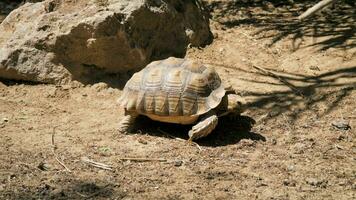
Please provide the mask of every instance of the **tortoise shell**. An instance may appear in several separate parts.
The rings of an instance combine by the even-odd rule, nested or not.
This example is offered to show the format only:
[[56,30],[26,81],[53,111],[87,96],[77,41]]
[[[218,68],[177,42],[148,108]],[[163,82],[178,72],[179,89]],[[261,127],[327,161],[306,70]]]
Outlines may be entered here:
[[[135,112],[139,114],[146,115],[157,120],[162,121],[160,117],[169,116],[171,122],[182,120],[187,116],[199,116],[218,106],[225,94],[225,90],[217,73],[212,67],[208,67],[188,59],[183,59],[171,57],[167,59],[153,62],[149,64],[142,70],[134,74],[124,87],[123,93],[119,101],[120,105],[130,112]],[[171,116],[181,117],[175,119]]]

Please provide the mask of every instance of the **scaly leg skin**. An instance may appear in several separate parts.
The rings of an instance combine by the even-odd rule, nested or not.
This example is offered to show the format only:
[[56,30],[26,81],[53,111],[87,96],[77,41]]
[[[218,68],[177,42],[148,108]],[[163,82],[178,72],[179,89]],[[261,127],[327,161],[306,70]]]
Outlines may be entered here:
[[203,117],[202,119],[199,123],[192,127],[192,129],[188,132],[190,138],[189,138],[188,142],[190,142],[193,140],[200,138],[205,137],[211,133],[216,127],[218,123],[218,119],[217,115],[214,114],[216,113],[210,113]]
[[125,115],[122,120],[121,120],[119,124],[119,128],[118,128],[120,132],[126,134],[130,132],[131,131],[132,131],[134,124],[135,120],[137,117],[137,115],[129,114],[125,114]]

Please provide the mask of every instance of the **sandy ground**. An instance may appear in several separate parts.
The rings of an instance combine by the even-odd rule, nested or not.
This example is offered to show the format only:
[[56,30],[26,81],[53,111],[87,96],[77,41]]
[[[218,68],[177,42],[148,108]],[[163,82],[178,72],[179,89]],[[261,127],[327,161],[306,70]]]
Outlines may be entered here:
[[[62,86],[25,83],[3,80],[0,84],[0,199],[356,199],[356,150],[355,139],[356,117],[356,58],[355,15],[351,6],[345,3],[326,10],[310,20],[300,23],[293,19],[311,3],[277,4],[267,3],[245,4],[232,1],[206,1],[207,11],[211,13],[211,27],[215,38],[213,43],[203,48],[189,48],[186,56],[215,66],[224,81],[228,81],[248,102],[248,110],[239,119],[221,118],[218,127],[209,137],[196,141],[200,145],[186,143],[188,126],[171,125],[151,121],[145,118],[138,119],[137,132],[125,136],[117,131],[118,123],[124,112],[115,104],[122,91],[122,85],[115,87],[102,83],[84,86],[78,83]],[[100,167],[82,161],[86,159],[105,164]],[[345,129],[335,127],[343,123],[349,125]],[[144,158],[148,160],[138,162],[129,158]]]

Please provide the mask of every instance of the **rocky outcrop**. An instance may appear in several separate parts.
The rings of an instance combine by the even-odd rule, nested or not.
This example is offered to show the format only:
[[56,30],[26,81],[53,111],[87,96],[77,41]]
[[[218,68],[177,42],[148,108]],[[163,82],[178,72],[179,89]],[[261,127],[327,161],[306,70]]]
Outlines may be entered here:
[[160,59],[170,56],[184,56],[188,44],[195,46],[202,46],[210,42],[211,36],[207,20],[202,13],[195,1],[177,0],[64,0],[47,0],[42,2],[32,3],[27,3],[10,13],[0,26],[0,77],[8,79],[17,79],[31,81],[51,83],[60,83],[75,79],[84,82],[88,81],[98,76],[110,73],[123,73],[137,71],[153,60]]

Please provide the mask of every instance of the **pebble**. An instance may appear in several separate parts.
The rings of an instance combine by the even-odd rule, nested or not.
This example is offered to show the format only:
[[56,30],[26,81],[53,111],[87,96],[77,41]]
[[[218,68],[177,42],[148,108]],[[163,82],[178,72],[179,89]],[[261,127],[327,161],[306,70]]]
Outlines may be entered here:
[[64,90],[68,90],[72,88],[72,86],[70,85],[64,85],[60,87]]
[[316,71],[320,71],[320,68],[317,66],[309,66],[309,69],[312,70]]
[[276,145],[277,143],[277,141],[274,137],[273,139],[272,137],[271,142],[272,145]]
[[178,167],[181,166],[182,166],[183,162],[184,161],[178,160],[176,161],[174,161],[174,166]]
[[138,137],[138,142],[142,144],[148,144],[148,143],[145,139],[139,138]]
[[347,130],[351,129],[351,128],[348,121],[347,121],[343,119],[336,119],[338,120],[334,120],[332,123],[332,127],[333,126],[340,130]]
[[285,179],[284,181],[283,179],[283,185],[293,187],[297,186],[296,185],[296,181],[294,180]]
[[356,190],[356,183],[352,184],[351,188],[354,190]]
[[289,165],[287,168],[287,170],[291,172],[295,171],[295,168],[297,168],[293,165]]
[[306,183],[312,186],[325,188],[327,185],[328,181],[326,180],[322,180],[314,178],[308,178],[307,180],[306,178]]
[[108,85],[106,83],[100,82],[101,83],[97,83],[91,86],[91,88],[92,88],[98,92],[99,92],[108,88]]
[[51,169],[53,167],[47,163],[43,162],[42,162],[37,166],[40,170],[45,171],[47,171]]

